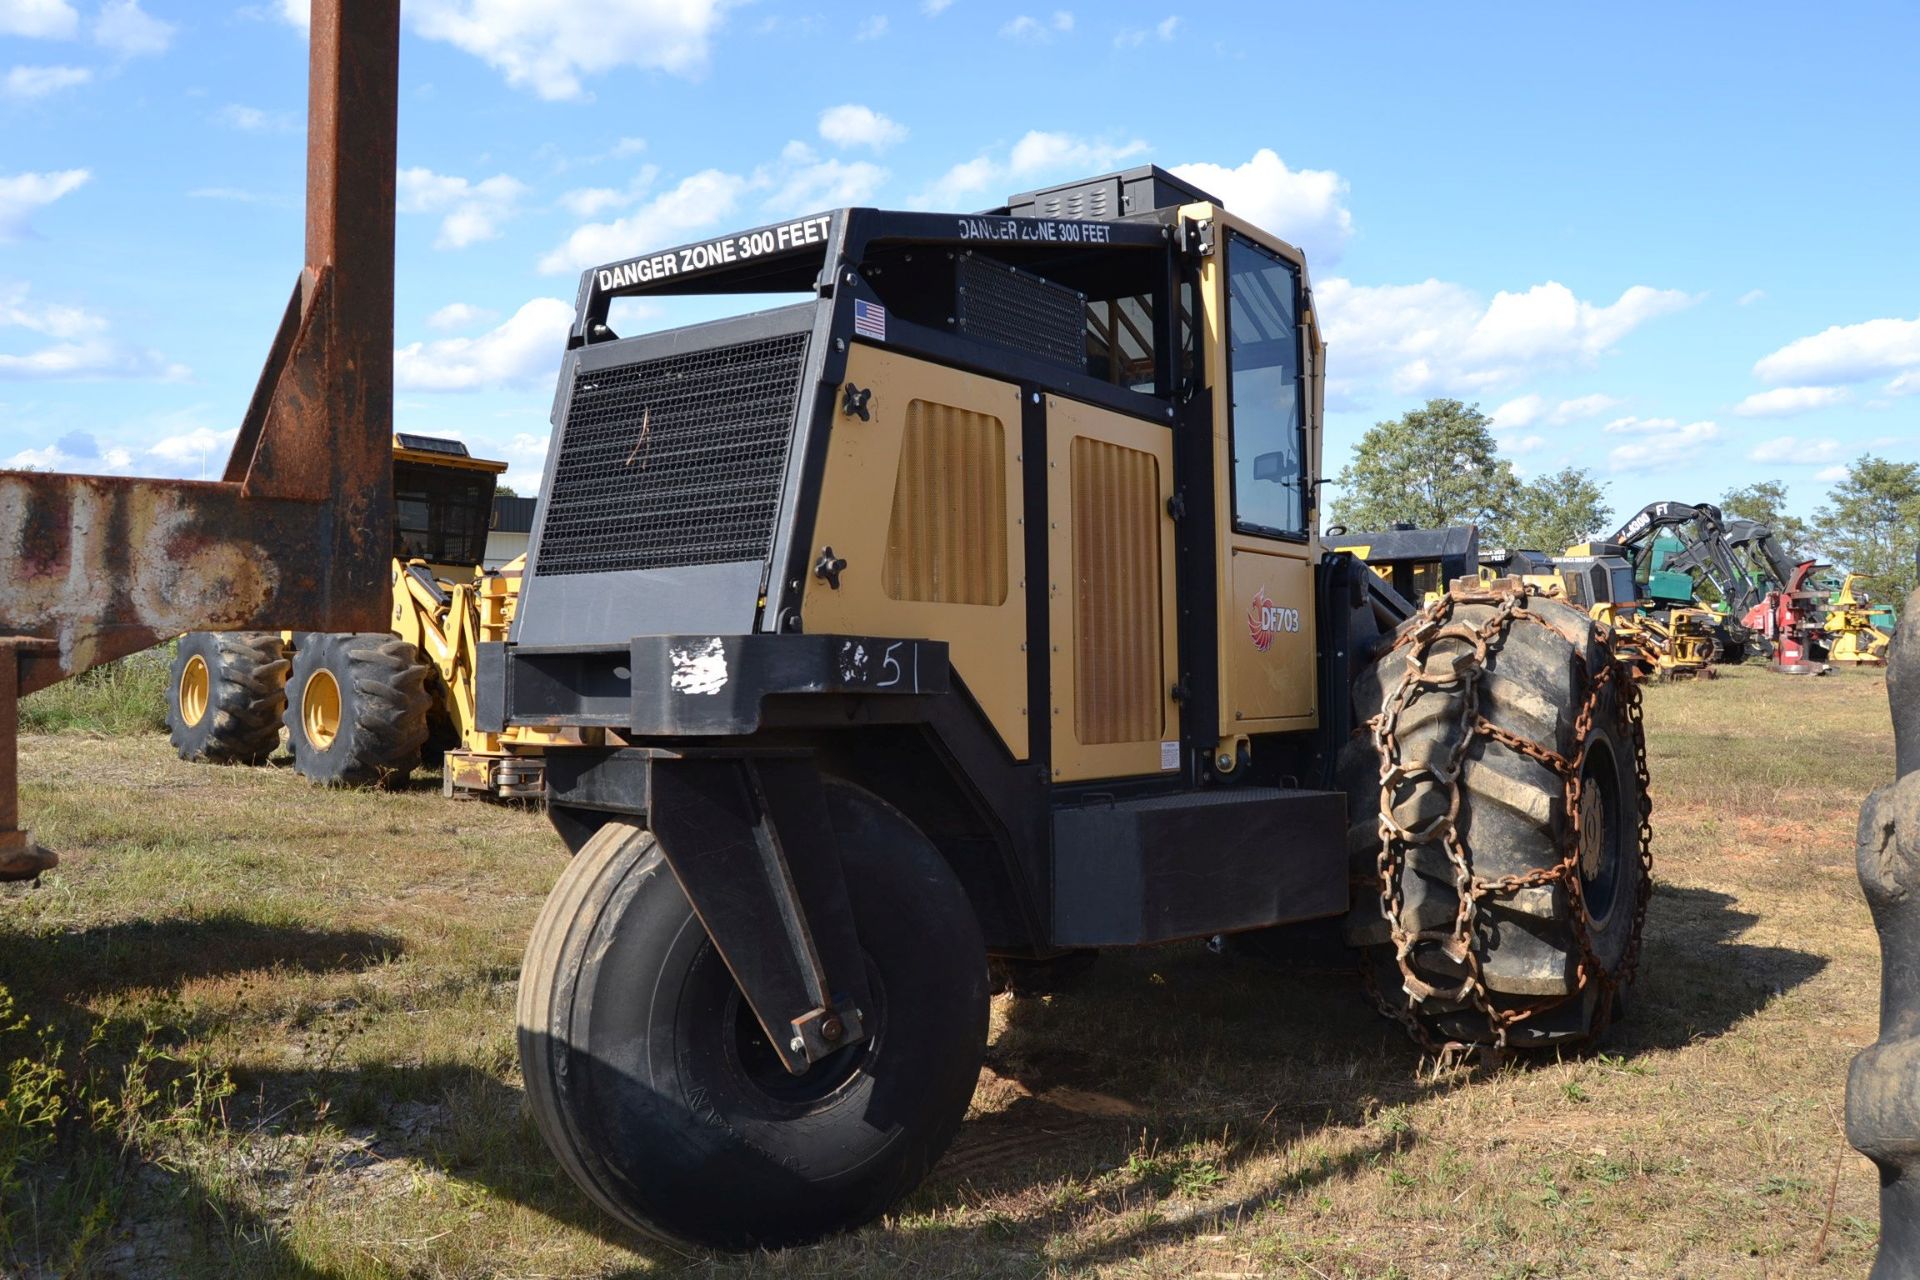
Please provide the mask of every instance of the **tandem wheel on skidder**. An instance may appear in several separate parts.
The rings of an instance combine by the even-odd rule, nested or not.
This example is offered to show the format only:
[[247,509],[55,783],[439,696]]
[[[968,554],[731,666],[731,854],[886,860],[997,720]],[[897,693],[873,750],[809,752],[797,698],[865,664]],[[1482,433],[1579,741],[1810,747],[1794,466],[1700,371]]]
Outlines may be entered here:
[[167,715],[170,742],[182,760],[252,764],[262,763],[278,748],[289,663],[278,632],[193,632],[180,636],[170,670]]
[[1392,643],[1355,684],[1355,721],[1365,726],[1343,749],[1338,766],[1349,800],[1352,876],[1376,891],[1357,891],[1346,930],[1349,943],[1364,948],[1381,1007],[1429,1049],[1451,1053],[1582,1047],[1597,1039],[1620,1008],[1636,969],[1651,886],[1650,801],[1639,692],[1586,614],[1507,579],[1488,584],[1464,581],[1400,627]]
[[386,633],[304,633],[298,634],[286,691],[285,720],[295,771],[310,781],[327,786],[397,786],[418,766],[429,731],[428,668],[412,645]]
[[791,1245],[862,1224],[882,1214],[920,1181],[954,1136],[974,1092],[988,1031],[988,976],[984,942],[966,894],[936,849],[905,817],[863,789],[829,781],[826,802],[868,971],[870,1036],[792,1076],[784,1069],[650,833],[625,821],[606,824],[575,855],[538,918],[527,952],[519,993],[519,1046],[529,1103],[541,1133],[574,1180],[617,1220],[645,1236],[675,1244],[728,1248]]

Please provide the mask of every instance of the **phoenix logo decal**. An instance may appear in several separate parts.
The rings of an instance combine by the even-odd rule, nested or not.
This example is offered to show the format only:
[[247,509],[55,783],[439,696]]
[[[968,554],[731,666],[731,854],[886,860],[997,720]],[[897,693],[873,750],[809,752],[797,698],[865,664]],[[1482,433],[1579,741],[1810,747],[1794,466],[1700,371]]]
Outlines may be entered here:
[[1264,652],[1270,649],[1280,632],[1296,633],[1302,628],[1298,609],[1277,606],[1262,588],[1256,592],[1251,602],[1248,617],[1250,636],[1255,649]]

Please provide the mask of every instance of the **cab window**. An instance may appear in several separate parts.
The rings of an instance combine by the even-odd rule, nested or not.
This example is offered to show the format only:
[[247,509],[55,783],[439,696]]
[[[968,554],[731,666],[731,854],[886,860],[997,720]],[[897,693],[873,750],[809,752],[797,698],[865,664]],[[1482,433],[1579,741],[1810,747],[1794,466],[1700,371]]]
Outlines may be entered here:
[[1229,357],[1233,466],[1234,515],[1236,526],[1247,531],[1301,537],[1306,533],[1306,446],[1303,407],[1302,346],[1298,322],[1299,274],[1295,266],[1235,233],[1227,245]]

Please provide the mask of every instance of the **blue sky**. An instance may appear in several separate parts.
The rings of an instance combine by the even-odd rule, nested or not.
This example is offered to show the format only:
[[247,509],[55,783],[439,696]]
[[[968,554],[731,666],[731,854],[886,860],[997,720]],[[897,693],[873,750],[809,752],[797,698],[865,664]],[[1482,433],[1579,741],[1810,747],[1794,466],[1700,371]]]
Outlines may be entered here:
[[[1920,19],[1909,5],[1628,5],[1080,4],[924,0],[850,5],[702,0],[408,0],[402,68],[396,422],[510,460],[523,493],[536,483],[562,333],[581,266],[838,204],[979,209],[1035,185],[1147,161],[1178,168],[1309,251],[1331,348],[1327,467],[1336,471],[1365,426],[1441,394],[1480,402],[1520,469],[1594,468],[1622,516],[1651,499],[1704,500],[1751,479],[1783,479],[1803,512],[1861,452],[1920,461],[1920,88],[1913,71]],[[217,474],[301,257],[305,55],[298,0],[0,0],[0,464],[176,475]]]

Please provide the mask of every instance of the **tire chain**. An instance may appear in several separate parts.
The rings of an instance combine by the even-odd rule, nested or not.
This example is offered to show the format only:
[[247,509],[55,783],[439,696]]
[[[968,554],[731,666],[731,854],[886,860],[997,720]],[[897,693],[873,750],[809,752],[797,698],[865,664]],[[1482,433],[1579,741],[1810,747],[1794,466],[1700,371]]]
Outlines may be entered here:
[[[1598,986],[1600,1003],[1592,1026],[1595,1036],[1609,1023],[1616,993],[1634,979],[1651,888],[1651,804],[1640,690],[1601,639],[1608,660],[1596,678],[1575,666],[1586,691],[1573,726],[1578,749],[1573,759],[1493,724],[1478,709],[1489,652],[1500,647],[1515,622],[1552,626],[1527,606],[1538,591],[1511,577],[1487,582],[1462,579],[1421,611],[1416,624],[1403,630],[1390,651],[1405,651],[1406,673],[1367,725],[1380,758],[1380,852],[1377,859],[1381,911],[1389,926],[1403,989],[1411,1004],[1388,1000],[1369,979],[1368,986],[1382,1012],[1404,1026],[1416,1041],[1443,1061],[1461,1061],[1489,1047],[1479,1042],[1438,1041],[1412,1010],[1423,1001],[1439,1000],[1476,1009],[1487,1021],[1494,1057],[1506,1056],[1511,1028],[1578,997],[1590,985]],[[1588,738],[1601,695],[1610,685],[1617,690],[1615,713],[1633,742],[1639,792],[1638,853],[1642,870],[1627,947],[1618,968],[1609,974],[1593,950],[1581,878],[1581,776]],[[1562,858],[1554,866],[1494,879],[1478,878],[1457,827],[1461,804],[1461,771],[1475,738],[1486,738],[1547,766],[1562,779],[1566,821]],[[1513,1010],[1496,1009],[1484,980],[1474,942],[1481,901],[1555,883],[1563,885],[1581,957],[1573,991]],[[1402,876],[1409,847],[1438,844],[1446,851],[1458,903],[1451,931],[1413,931],[1402,926]],[[1456,690],[1460,698],[1459,734],[1444,766],[1403,764],[1397,730],[1398,718],[1420,692]],[[1405,784],[1445,787],[1446,812],[1414,831],[1393,819],[1395,787]],[[1434,946],[1461,969],[1463,977],[1455,987],[1437,987],[1413,970],[1412,957],[1420,946]],[[1452,620],[1458,606],[1491,604],[1496,612],[1478,627]],[[1435,674],[1432,649],[1441,642],[1466,642],[1472,651],[1441,662]]]

